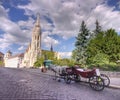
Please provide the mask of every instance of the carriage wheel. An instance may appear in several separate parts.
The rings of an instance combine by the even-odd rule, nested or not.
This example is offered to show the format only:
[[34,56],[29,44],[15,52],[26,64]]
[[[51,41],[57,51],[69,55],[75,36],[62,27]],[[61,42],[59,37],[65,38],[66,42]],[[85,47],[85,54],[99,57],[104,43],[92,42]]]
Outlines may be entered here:
[[107,86],[108,87],[110,83],[110,80],[108,76],[104,74],[101,74],[101,78],[104,80],[105,86]]
[[65,77],[65,81],[68,85],[69,84],[71,83],[71,79],[70,75],[66,75]]
[[75,82],[80,82],[81,80],[81,79],[80,75],[74,75],[74,78]]
[[105,85],[104,86],[104,81],[101,77],[97,76],[92,76],[94,77],[89,78],[89,84],[91,88],[97,91],[102,91],[104,89]]

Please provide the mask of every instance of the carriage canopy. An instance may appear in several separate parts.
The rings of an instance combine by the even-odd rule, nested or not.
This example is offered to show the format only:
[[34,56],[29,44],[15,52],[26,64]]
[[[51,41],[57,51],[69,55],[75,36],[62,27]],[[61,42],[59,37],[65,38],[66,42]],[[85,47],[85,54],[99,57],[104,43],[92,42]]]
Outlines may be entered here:
[[51,60],[44,60],[44,62],[43,62],[45,67],[47,68],[54,62]]

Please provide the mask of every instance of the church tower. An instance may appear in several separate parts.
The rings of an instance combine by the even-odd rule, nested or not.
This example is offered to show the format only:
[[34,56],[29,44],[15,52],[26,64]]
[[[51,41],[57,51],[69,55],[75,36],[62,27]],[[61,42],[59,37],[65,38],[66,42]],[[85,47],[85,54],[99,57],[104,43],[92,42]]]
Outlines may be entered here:
[[50,51],[53,52],[53,47],[51,43]]
[[12,56],[12,52],[9,50],[8,50],[4,57],[4,59],[5,67],[7,64],[7,60]]
[[9,49],[5,55],[4,59],[7,59],[12,56],[12,53]]
[[37,17],[32,33],[32,38],[31,42],[28,47],[24,55],[24,66],[31,67],[33,66],[37,59],[41,54],[41,34],[40,19],[40,15],[38,12]]
[[32,49],[31,53],[31,57],[30,66],[33,66],[35,62],[37,59],[37,57],[39,57],[41,53],[41,33],[40,20],[40,15],[39,12],[37,15],[37,19],[35,25],[33,29],[32,37],[31,46],[31,51]]

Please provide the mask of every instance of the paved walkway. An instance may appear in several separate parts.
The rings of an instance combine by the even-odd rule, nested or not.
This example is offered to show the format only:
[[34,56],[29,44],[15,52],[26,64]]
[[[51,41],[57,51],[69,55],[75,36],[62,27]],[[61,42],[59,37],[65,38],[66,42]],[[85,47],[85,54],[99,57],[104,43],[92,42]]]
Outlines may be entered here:
[[49,72],[47,73],[41,73],[41,71],[37,69],[16,69],[4,68],[0,68],[0,100],[120,100],[120,90],[118,89],[106,88],[102,91],[101,92],[97,92],[93,90],[88,86],[81,83],[80,84],[76,83],[67,84],[66,85],[64,81],[60,82],[53,80],[53,77],[52,77],[47,74],[51,74]]
[[[109,77],[110,79],[110,87],[114,86],[112,87],[115,88],[113,87],[117,88],[117,86],[120,90],[120,78],[116,77],[118,78],[113,77]],[[42,71],[39,69],[25,69],[25,70],[37,73],[38,74],[42,73],[40,72]],[[43,73],[44,74],[52,76],[54,76],[54,72],[53,74],[52,72],[48,70],[46,73]]]

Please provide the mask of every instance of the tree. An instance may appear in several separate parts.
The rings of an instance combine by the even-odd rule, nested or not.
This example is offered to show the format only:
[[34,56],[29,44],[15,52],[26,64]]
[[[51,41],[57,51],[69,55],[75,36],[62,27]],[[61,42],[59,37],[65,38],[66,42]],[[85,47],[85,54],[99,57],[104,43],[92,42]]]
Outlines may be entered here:
[[72,59],[74,60],[78,59],[76,58],[77,52],[77,50],[75,48],[72,52]]
[[117,33],[117,31],[116,33],[114,29],[110,29],[106,31],[104,37],[104,42],[102,52],[108,55],[109,55],[109,60],[112,62],[117,62],[115,61],[119,60],[120,46],[120,38]]
[[99,53],[103,53],[102,52],[104,41],[104,35],[105,33],[104,32],[100,32],[100,33],[96,35],[96,37],[91,39],[89,42],[88,46],[87,47],[87,55],[88,53],[87,63],[90,63],[88,64],[93,63],[93,60],[95,56]]
[[42,53],[41,58],[40,56],[34,64],[35,67],[41,67],[39,66],[43,65],[44,60],[55,60],[56,58],[55,57],[55,53],[51,51],[43,50]]
[[0,61],[0,66],[3,66],[4,65],[3,61]]
[[92,33],[91,31],[91,36],[90,37],[91,39],[96,37],[96,35],[102,32],[102,28],[99,23],[98,20],[96,20],[95,25],[95,31],[94,29]]
[[39,57],[41,58],[38,58],[36,62],[35,61],[34,65],[36,68],[42,66],[44,61],[44,57]]
[[95,36],[96,35],[101,32],[102,32],[102,29],[97,19],[95,23],[96,27],[94,31]]
[[42,51],[42,55],[46,61],[47,60],[49,59],[52,60],[55,58],[55,53],[51,51],[44,50]]
[[[106,59],[105,57],[107,56],[107,63],[109,60],[109,63],[114,62],[114,63],[118,60],[120,59],[120,55],[119,57],[120,51],[120,36],[116,33],[114,29],[108,29],[108,30],[104,32],[100,32],[100,33],[96,35],[96,37],[91,40],[90,41],[87,48],[87,52],[89,56],[87,60],[87,62],[91,63],[95,63],[94,62],[97,57],[101,57]],[[101,62],[100,61],[99,59],[99,63],[101,63],[104,61],[101,60]],[[105,55],[106,55],[106,56],[102,56]]]
[[87,55],[86,50],[90,35],[89,33],[90,33],[86,26],[85,22],[83,21],[82,21],[80,29],[77,37],[76,38],[75,47],[76,47],[74,51],[73,50],[73,54],[74,56],[76,61],[84,65],[86,64]]
[[61,59],[57,60],[58,59],[54,60],[53,59],[53,64],[63,66],[73,66],[75,62],[74,61],[74,60],[66,58]]

